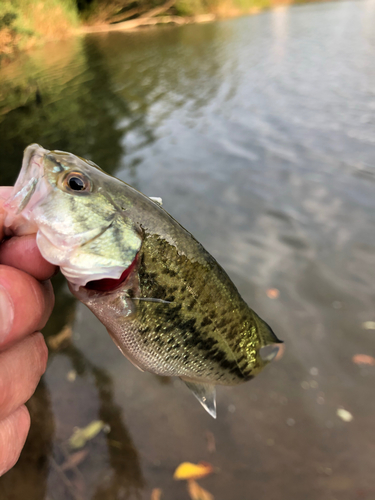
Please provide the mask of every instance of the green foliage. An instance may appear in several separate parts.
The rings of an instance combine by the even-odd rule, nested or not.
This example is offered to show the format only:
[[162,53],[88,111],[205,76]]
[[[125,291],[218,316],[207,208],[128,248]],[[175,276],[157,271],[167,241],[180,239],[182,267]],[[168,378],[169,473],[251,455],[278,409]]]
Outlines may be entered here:
[[7,11],[0,19],[0,30],[4,28],[10,28],[14,21],[18,16],[15,12],[11,12]]
[[10,56],[17,50],[26,48],[36,43],[41,40],[63,37],[76,26],[78,25],[78,15],[75,0],[2,0],[0,3],[0,61],[2,56]]
[[241,11],[245,12],[250,10],[256,8],[262,9],[271,7],[273,3],[272,0],[232,0],[233,6],[237,8]]
[[198,15],[204,13],[206,10],[204,4],[202,0],[177,0],[175,7],[177,15],[186,16]]

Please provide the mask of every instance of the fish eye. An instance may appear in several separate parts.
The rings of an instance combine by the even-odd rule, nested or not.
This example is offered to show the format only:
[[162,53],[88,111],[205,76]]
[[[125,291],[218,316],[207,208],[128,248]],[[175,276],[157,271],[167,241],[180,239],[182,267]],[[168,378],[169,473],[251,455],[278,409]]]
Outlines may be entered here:
[[70,191],[82,192],[90,190],[91,186],[89,179],[83,174],[79,172],[70,172],[65,178],[63,183],[66,188]]

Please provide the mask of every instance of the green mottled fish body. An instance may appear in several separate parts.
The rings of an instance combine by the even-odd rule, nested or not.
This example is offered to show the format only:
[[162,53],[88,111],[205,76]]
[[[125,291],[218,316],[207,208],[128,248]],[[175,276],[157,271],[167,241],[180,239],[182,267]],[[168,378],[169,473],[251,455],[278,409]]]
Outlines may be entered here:
[[211,389],[217,384],[234,385],[252,378],[266,365],[273,356],[261,356],[261,349],[279,342],[271,330],[242,299],[233,283],[213,257],[179,224],[157,203],[128,185],[104,173],[96,165],[68,153],[46,151],[35,144],[26,149],[22,170],[15,186],[13,196],[8,202],[7,224],[18,233],[37,231],[37,242],[43,256],[49,261],[60,266],[68,280],[71,291],[88,306],[106,327],[121,351],[140,369],[167,376],[178,376],[183,379],[210,413],[214,415],[214,399]]

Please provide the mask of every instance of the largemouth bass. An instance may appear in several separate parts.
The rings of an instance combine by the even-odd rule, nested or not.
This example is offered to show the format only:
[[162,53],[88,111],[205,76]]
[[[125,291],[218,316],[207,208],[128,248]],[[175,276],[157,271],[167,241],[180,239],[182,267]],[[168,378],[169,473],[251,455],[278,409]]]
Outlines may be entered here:
[[107,174],[92,162],[66,152],[46,150],[37,144],[26,147],[21,171],[6,206],[8,213],[5,223],[16,234],[37,233],[37,244],[45,260],[60,267],[68,282],[71,292],[92,311],[105,326],[118,348],[138,368],[160,375],[180,377],[212,416],[216,417],[215,384],[235,385],[253,378],[276,354],[279,341],[268,325],[245,303],[227,274],[202,245],[155,201],[123,182]]

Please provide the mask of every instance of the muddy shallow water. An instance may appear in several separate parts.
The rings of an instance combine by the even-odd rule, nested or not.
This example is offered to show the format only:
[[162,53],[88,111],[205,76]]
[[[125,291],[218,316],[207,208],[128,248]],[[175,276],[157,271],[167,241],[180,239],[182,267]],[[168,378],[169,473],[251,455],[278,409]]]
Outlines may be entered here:
[[[282,8],[256,16],[200,25],[88,36],[50,45],[24,56],[2,70],[3,99],[0,103],[0,184],[11,184],[17,175],[25,145],[36,141],[49,149],[67,150],[90,159],[148,195],[163,197],[164,207],[210,251],[230,275],[245,299],[285,342],[285,354],[251,382],[235,388],[218,388],[218,420],[213,420],[179,381],[139,372],[117,350],[105,330],[84,306],[73,301],[61,276],[55,279],[57,305],[44,334],[50,339],[66,325],[73,327],[72,340],[51,352],[48,369],[29,405],[34,424],[18,465],[0,480],[0,500],[149,499],[153,488],[162,488],[162,500],[188,499],[185,483],[172,480],[173,473],[180,461],[211,462],[217,472],[199,482],[219,500],[334,500],[373,499],[375,495],[375,402],[374,398],[375,366],[354,364],[353,355],[375,356],[375,220],[375,2],[366,0]],[[86,445],[79,464],[66,471],[67,442],[76,426],[82,427],[99,418],[109,425]],[[336,411],[346,409],[353,419],[345,422]],[[269,298],[271,288],[279,291],[277,298]]]

